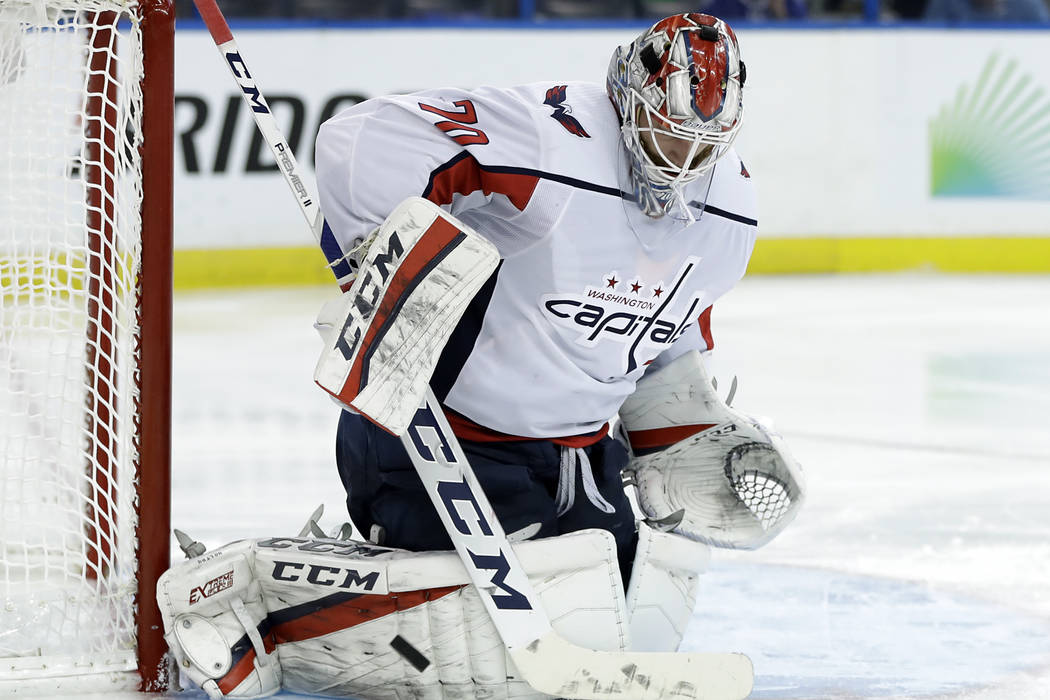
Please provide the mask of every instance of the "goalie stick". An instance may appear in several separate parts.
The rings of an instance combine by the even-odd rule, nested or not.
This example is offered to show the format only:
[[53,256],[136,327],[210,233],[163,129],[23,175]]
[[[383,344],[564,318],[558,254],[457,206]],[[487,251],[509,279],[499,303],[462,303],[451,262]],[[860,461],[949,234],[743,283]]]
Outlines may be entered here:
[[[401,438],[470,576],[521,677],[540,693],[583,700],[663,700],[676,697],[692,700],[737,700],[750,694],[754,673],[747,655],[732,653],[603,652],[572,645],[554,630],[481,487],[432,390],[428,386],[422,403]],[[249,71],[215,0],[193,0],[252,113],[304,215],[315,239],[319,241],[324,224],[315,193],[299,174],[298,165],[265,100]]]

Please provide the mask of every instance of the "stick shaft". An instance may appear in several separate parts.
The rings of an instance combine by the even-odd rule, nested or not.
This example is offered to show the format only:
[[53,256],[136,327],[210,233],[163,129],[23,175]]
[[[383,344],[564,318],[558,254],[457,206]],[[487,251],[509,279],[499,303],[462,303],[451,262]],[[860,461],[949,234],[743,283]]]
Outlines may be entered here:
[[401,439],[468,573],[506,646],[511,649],[523,647],[552,631],[538,596],[516,556],[494,511],[477,479],[432,390],[428,386],[424,402]]
[[324,223],[316,193],[308,178],[303,173],[293,153],[267,103],[245,63],[227,22],[215,0],[193,0],[232,76],[241,89],[242,97],[252,113],[258,128],[271,151],[307,222],[316,241],[320,242]]

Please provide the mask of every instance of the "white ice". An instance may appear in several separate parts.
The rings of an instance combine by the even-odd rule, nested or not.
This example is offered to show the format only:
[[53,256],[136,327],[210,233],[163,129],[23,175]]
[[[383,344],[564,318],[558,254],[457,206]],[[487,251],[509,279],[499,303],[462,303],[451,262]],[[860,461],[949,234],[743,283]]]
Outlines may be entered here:
[[[1050,698],[1050,277],[907,275],[747,278],[714,309],[718,375],[739,377],[736,407],[772,418],[806,468],[810,500],[795,524],[777,540],[758,552],[716,551],[686,643],[690,649],[745,651],[756,662],[755,698],[939,698],[1025,700]],[[237,538],[296,533],[317,504],[325,504],[325,525],[344,519],[343,492],[334,468],[333,447],[337,410],[311,382],[318,342],[310,323],[328,288],[177,294],[175,315],[173,524],[213,547]]]

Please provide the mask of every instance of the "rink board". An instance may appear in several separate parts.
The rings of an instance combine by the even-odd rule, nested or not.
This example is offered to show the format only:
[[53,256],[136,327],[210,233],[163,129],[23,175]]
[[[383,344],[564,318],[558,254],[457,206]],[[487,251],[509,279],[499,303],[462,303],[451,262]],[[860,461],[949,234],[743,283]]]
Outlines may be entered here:
[[[758,188],[760,238],[751,272],[822,272],[926,268],[957,271],[1050,271],[1050,61],[1045,60],[1048,31],[997,29],[742,29],[738,33],[750,73],[745,93],[745,126],[736,145]],[[603,80],[611,47],[630,38],[637,28],[572,29],[450,28],[272,28],[237,28],[239,43],[288,140],[311,175],[313,142],[319,124],[336,112],[369,97],[442,85],[468,86],[538,81]],[[325,280],[323,270],[300,266],[307,244],[285,186],[225,74],[206,33],[187,22],[179,31],[176,109],[176,275],[180,287],[246,283],[287,284]]]

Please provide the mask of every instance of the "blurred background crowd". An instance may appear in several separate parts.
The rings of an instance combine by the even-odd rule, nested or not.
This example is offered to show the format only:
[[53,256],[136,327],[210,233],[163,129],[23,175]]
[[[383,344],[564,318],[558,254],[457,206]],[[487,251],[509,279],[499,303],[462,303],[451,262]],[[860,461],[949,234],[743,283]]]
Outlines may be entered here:
[[[701,11],[728,19],[764,22],[797,20],[866,21],[925,21],[943,23],[989,22],[993,23],[1050,24],[1050,0],[662,0],[225,0],[222,5],[226,15],[233,18],[278,19],[325,21],[454,21],[519,20],[541,22],[556,20],[608,20],[653,19],[684,11]],[[197,17],[191,0],[177,0],[179,15],[185,17]]]

